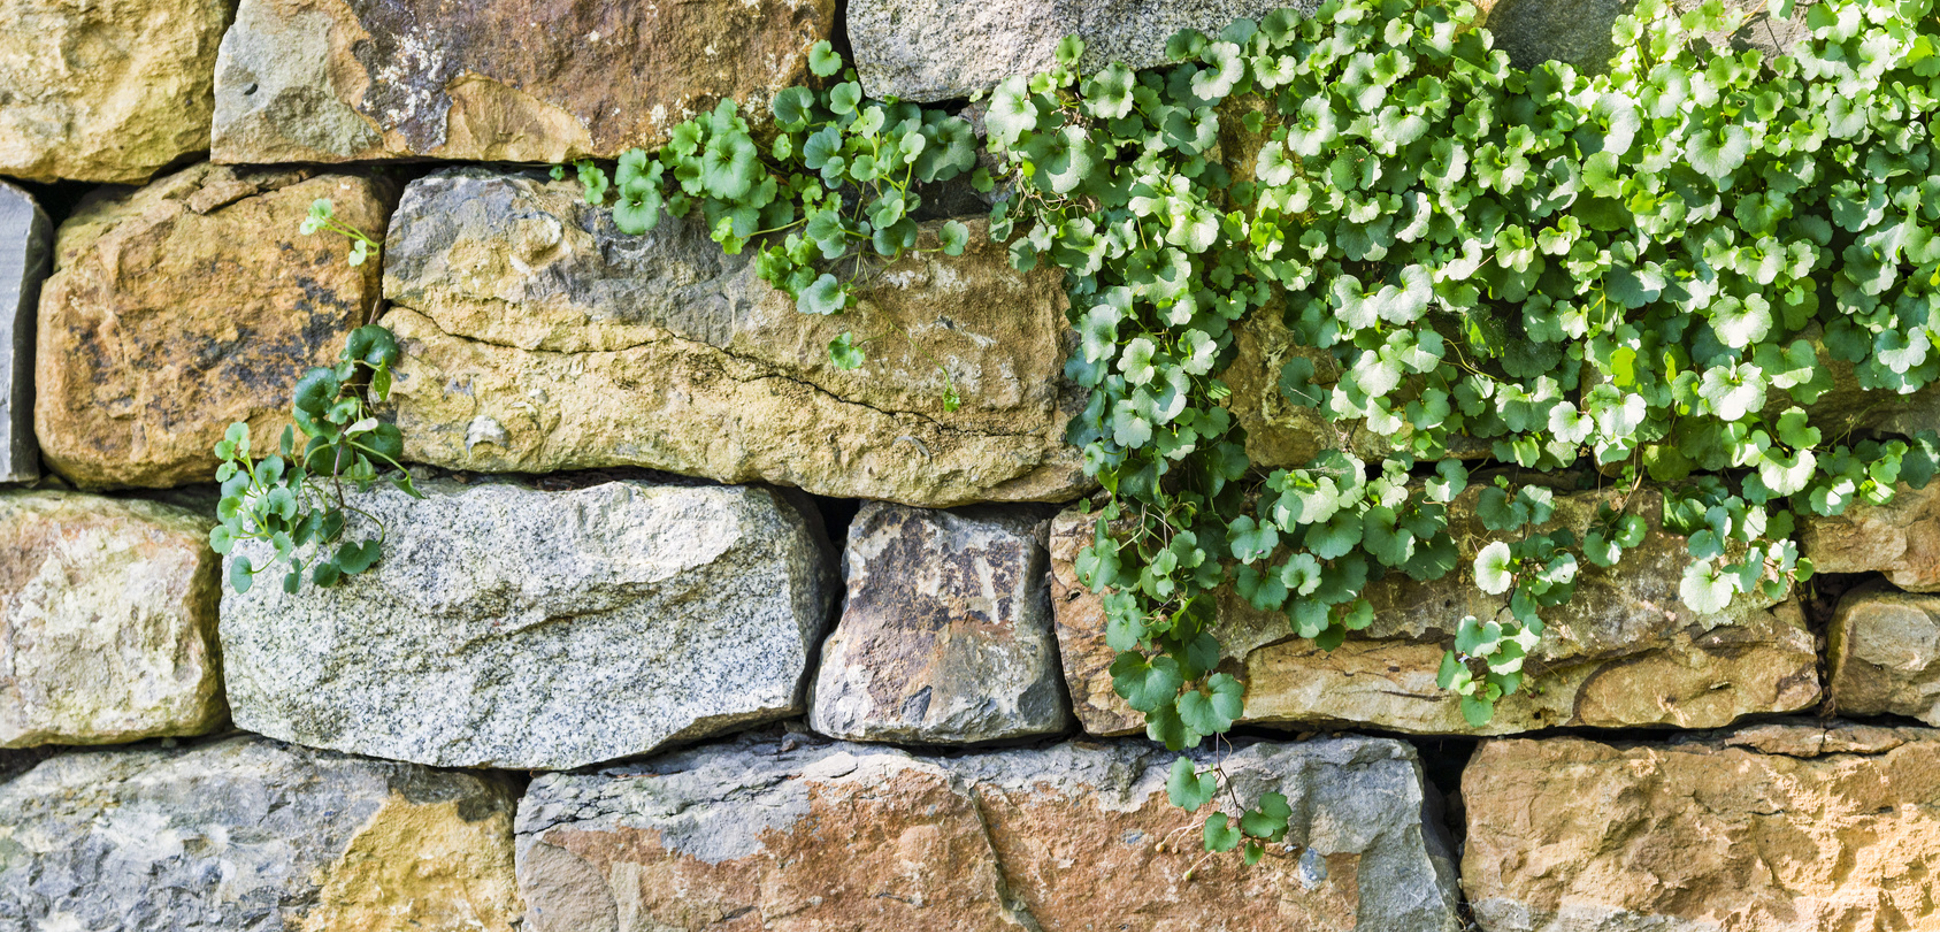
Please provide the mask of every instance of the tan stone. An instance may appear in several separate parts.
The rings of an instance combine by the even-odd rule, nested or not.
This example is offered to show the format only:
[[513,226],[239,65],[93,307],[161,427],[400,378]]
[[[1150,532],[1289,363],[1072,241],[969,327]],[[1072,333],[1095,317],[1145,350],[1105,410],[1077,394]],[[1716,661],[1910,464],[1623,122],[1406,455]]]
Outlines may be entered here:
[[208,733],[229,721],[222,689],[216,631],[220,560],[207,545],[214,519],[161,503],[48,491],[0,493],[0,747],[128,742],[151,737]]
[[0,174],[33,181],[65,179],[139,184],[167,165],[208,147],[217,48],[235,7],[234,0],[109,0],[79,4],[69,0],[0,0],[0,96]]
[[[385,319],[405,344],[394,401],[410,459],[456,469],[531,472],[620,465],[643,466],[730,482],[765,481],[828,495],[873,498],[935,508],[986,500],[1067,500],[1089,487],[1076,450],[1063,443],[1063,429],[1078,399],[1060,375],[1068,331],[1058,273],[1017,274],[977,224],[964,257],[916,254],[882,270],[852,309],[835,318],[803,315],[788,297],[758,281],[748,255],[728,257],[693,224],[670,219],[644,238],[619,234],[605,210],[585,207],[574,183],[469,168],[419,179],[405,192],[388,249],[385,290],[394,307]],[[869,339],[867,364],[852,372],[834,368],[826,346],[844,330]],[[954,413],[944,408],[945,375],[946,366],[963,403]]]
[[1893,499],[1884,505],[1852,504],[1843,515],[1824,517],[1805,515],[1800,522],[1800,547],[1802,555],[1811,560],[1817,573],[1883,573],[1890,582],[1901,589],[1916,592],[1940,591],[1940,483],[1916,490],[1901,482]]
[[430,796],[414,798],[409,792],[390,795],[352,838],[340,858],[319,870],[315,904],[302,914],[299,932],[457,930],[509,930],[518,928],[524,905],[517,892],[512,844],[513,807],[510,799],[488,795],[446,799]]
[[[1426,734],[1504,734],[1557,726],[1711,728],[1729,724],[1746,715],[1799,710],[1820,696],[1814,641],[1795,603],[1774,604],[1745,597],[1719,615],[1698,615],[1683,606],[1677,591],[1688,558],[1685,538],[1660,530],[1661,498],[1641,492],[1633,506],[1653,527],[1645,542],[1611,571],[1585,565],[1571,601],[1544,613],[1550,630],[1528,664],[1527,688],[1501,701],[1490,724],[1475,730],[1461,716],[1458,697],[1436,686],[1436,671],[1463,616],[1489,617],[1503,602],[1472,585],[1473,554],[1492,537],[1472,516],[1473,488],[1450,507],[1451,532],[1462,548],[1457,567],[1440,580],[1419,584],[1398,573],[1368,585],[1364,592],[1376,609],[1373,624],[1330,653],[1294,636],[1284,614],[1258,612],[1228,587],[1218,592],[1223,667],[1248,683],[1245,722],[1300,727],[1347,724]],[[1067,510],[1052,525],[1051,546],[1057,631],[1074,710],[1089,733],[1122,734],[1142,730],[1142,719],[1112,692],[1102,606],[1078,581],[1073,561],[1092,536],[1092,517]],[[1566,493],[1557,495],[1558,526],[1583,529],[1606,493]]]
[[1940,724],[1940,596],[1906,593],[1876,582],[1853,590],[1842,596],[1828,634],[1829,687],[1835,707],[1843,713],[1857,715],[1899,714],[1917,718],[1929,724]]
[[1811,932],[1832,929],[1925,929],[1940,926],[1932,876],[1940,869],[1940,731],[1900,728],[1891,740],[1839,738],[1842,727],[1761,725],[1758,745],[1799,750],[1803,757],[1737,746],[1736,736],[1674,744],[1610,744],[1569,737],[1485,742],[1464,771],[1462,792],[1468,820],[1461,880],[1479,926],[1487,932],[1602,932],[1614,929],[1700,929]]
[[59,230],[54,273],[42,288],[37,332],[35,426],[47,466],[82,488],[161,487],[212,480],[217,463],[212,450],[232,421],[247,421],[260,447],[273,443],[288,419],[290,392],[305,368],[334,362],[346,335],[371,309],[379,294],[376,264],[350,268],[344,238],[325,234],[303,237],[298,228],[315,198],[331,199],[339,220],[381,237],[389,209],[389,183],[366,177],[299,172],[249,173],[203,163],[131,192],[105,191],[90,198]]
[[834,0],[707,0],[662,4],[616,4],[578,0],[367,3],[344,0],[242,0],[215,71],[213,157],[220,162],[334,162],[400,157],[555,163],[581,157],[611,158],[632,145],[655,148],[664,143],[674,125],[731,97],[757,122],[766,120],[774,93],[807,80],[806,55],[813,44],[832,35]]

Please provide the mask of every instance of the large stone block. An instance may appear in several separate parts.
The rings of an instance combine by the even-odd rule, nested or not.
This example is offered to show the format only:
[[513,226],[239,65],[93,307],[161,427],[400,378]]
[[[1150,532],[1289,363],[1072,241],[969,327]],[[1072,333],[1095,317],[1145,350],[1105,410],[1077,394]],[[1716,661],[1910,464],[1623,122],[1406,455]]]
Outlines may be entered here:
[[161,503],[46,491],[0,493],[0,747],[127,742],[149,737],[204,734],[227,722],[216,630],[220,561],[207,544],[214,519]]
[[1172,34],[1188,28],[1215,35],[1237,18],[1257,19],[1284,6],[1310,11],[1320,5],[1314,0],[1191,0],[1185,3],[1156,0],[1010,0],[994,3],[971,0],[855,0],[847,10],[847,26],[863,87],[870,96],[932,101],[969,96],[988,90],[1010,75],[1028,75],[1050,68],[1058,41],[1075,34],[1087,43],[1080,70],[1087,75],[1115,60],[1142,69],[1166,63],[1165,47]]
[[213,480],[217,462],[212,450],[232,421],[248,422],[259,441],[272,442],[289,419],[290,391],[305,368],[334,362],[346,335],[372,310],[380,290],[375,262],[360,268],[346,264],[346,242],[336,235],[302,236],[298,229],[315,198],[331,199],[338,219],[378,236],[383,231],[394,193],[390,183],[369,177],[291,172],[251,173],[203,163],[131,192],[108,189],[91,196],[59,229],[54,272],[41,293],[37,332],[35,426],[46,465],[82,488],[161,487]]
[[512,858],[512,793],[496,779],[294,748],[254,737],[239,737],[186,750],[120,750],[59,754],[0,787],[0,928],[11,930],[287,930],[301,932],[512,932],[520,921]]
[[1139,742],[1084,744],[935,758],[875,747],[787,738],[745,739],[594,774],[541,776],[521,803],[518,822],[519,877],[532,932],[643,932],[662,929],[882,930],[887,929],[1015,930],[1178,929],[1451,932],[1457,928],[1453,865],[1411,747],[1392,740],[1341,738],[1294,745],[1261,743],[1228,754],[1223,764],[1236,798],[1249,805],[1265,792],[1285,794],[1294,812],[1287,841],[1249,869],[1232,856],[1184,876],[1197,859],[1192,817],[1168,803],[1163,785],[1174,756]]
[[19,188],[0,181],[0,482],[30,481],[39,477],[38,452],[32,429],[34,322],[40,287],[52,254],[53,232],[49,220],[32,197]]
[[1605,743],[1570,737],[1485,742],[1463,772],[1463,798],[1468,818],[1461,881],[1479,927],[1487,932],[1756,929],[1760,932],[1819,932],[1830,929],[1925,929],[1940,926],[1933,876],[1940,871],[1940,731],[1812,723],[1750,727],[1733,734],[1667,744]]
[[845,554],[848,594],[840,621],[823,646],[811,699],[810,724],[819,733],[851,740],[946,744],[963,744],[1063,732],[1073,721],[1063,687],[1049,601],[1043,516],[1012,507],[985,506],[953,511],[927,510],[872,502],[864,504],[851,525]]
[[[758,281],[749,255],[727,256],[697,226],[670,218],[645,237],[620,235],[606,210],[586,207],[574,182],[547,182],[540,176],[465,169],[422,178],[405,191],[388,245],[385,292],[394,307],[385,319],[405,343],[394,401],[410,459],[457,469],[530,472],[619,465],[643,466],[731,482],[767,481],[827,495],[881,499],[934,508],[988,500],[1065,501],[1088,487],[1077,452],[1063,443],[1063,428],[1079,400],[1060,374],[1069,332],[1058,272],[1017,273],[977,225],[965,256],[912,255],[882,270],[855,308],[836,318],[800,314],[791,299]],[[870,339],[868,364],[852,372],[834,368],[826,346],[845,329]],[[947,412],[941,364],[949,369],[963,406]]]
[[806,55],[813,44],[832,35],[835,0],[712,0],[659,4],[624,4],[568,0],[540,4],[495,0],[377,2],[373,0],[242,0],[232,29],[223,38],[216,72],[212,156],[220,162],[333,162],[399,157],[556,163],[579,157],[612,157],[631,146],[659,147],[674,125],[728,97],[758,120],[766,118],[774,93],[807,80]]
[[64,179],[138,184],[181,158],[208,148],[213,103],[212,82],[218,45],[235,9],[235,0],[108,0],[92,4],[65,0],[5,0],[0,3],[0,21],[9,25],[0,35],[0,174],[36,181]]
[[[1705,616],[1682,604],[1678,588],[1689,559],[1685,538],[1660,529],[1662,501],[1655,493],[1638,493],[1631,506],[1651,524],[1646,540],[1613,569],[1584,566],[1572,600],[1543,614],[1550,630],[1526,667],[1528,688],[1498,703],[1492,722],[1476,730],[1460,715],[1459,698],[1434,682],[1441,658],[1463,616],[1492,617],[1503,601],[1474,587],[1469,569],[1476,550],[1492,537],[1473,516],[1474,488],[1450,505],[1450,529],[1463,551],[1455,569],[1438,581],[1419,584],[1398,573],[1369,584],[1364,592],[1376,610],[1373,623],[1331,653],[1293,635],[1285,614],[1258,612],[1228,586],[1217,593],[1223,666],[1247,683],[1245,722],[1306,727],[1346,724],[1425,734],[1505,734],[1555,726],[1719,728],[1747,715],[1802,710],[1820,697],[1814,641],[1797,606],[1742,597],[1723,613]],[[1143,729],[1143,719],[1114,694],[1108,670],[1113,654],[1105,643],[1103,606],[1078,579],[1073,561],[1092,536],[1093,517],[1068,510],[1054,522],[1051,539],[1053,595],[1061,653],[1076,715],[1091,734],[1122,734]],[[1582,530],[1610,493],[1558,493],[1557,525]]]
[[1901,592],[1878,583],[1852,590],[1841,598],[1828,635],[1829,690],[1835,707],[1842,713],[1854,715],[1898,714],[1913,717],[1930,724],[1940,724],[1940,596]]
[[[807,662],[828,619],[835,588],[832,554],[817,519],[768,489],[617,482],[553,494],[504,483],[469,486],[440,479],[423,483],[424,501],[387,487],[354,497],[351,503],[388,528],[384,556],[373,570],[331,589],[285,594],[274,577],[223,598],[221,630],[230,701],[239,727],[297,743],[436,765],[548,769],[577,767],[651,751],[661,745],[802,713]],[[230,557],[264,559],[264,549],[239,547]]]
[[1844,514],[1832,517],[1802,516],[1800,523],[1800,553],[1813,561],[1815,571],[1823,573],[1882,573],[1895,587],[1912,592],[1940,592],[1940,483],[1916,490],[1901,482],[1892,501],[1878,506],[1861,503],[1850,505]]

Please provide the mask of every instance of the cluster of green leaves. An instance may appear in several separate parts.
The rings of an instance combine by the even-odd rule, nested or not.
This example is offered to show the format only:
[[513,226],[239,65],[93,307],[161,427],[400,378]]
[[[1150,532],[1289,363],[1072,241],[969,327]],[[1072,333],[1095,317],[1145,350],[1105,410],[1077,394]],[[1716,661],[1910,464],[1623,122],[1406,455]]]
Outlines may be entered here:
[[[656,227],[664,211],[680,218],[697,213],[711,235],[731,255],[758,243],[757,272],[763,280],[792,296],[803,313],[830,316],[852,306],[857,288],[884,264],[913,251],[961,255],[968,242],[969,228],[955,219],[942,223],[935,246],[921,245],[916,217],[925,200],[918,189],[971,173],[982,191],[992,187],[988,172],[975,170],[976,138],[972,126],[962,118],[912,104],[864,99],[857,77],[825,41],[814,46],[808,62],[818,86],[786,88],[772,99],[772,120],[759,141],[733,99],[673,128],[670,141],[656,152],[634,149],[621,154],[611,180],[601,166],[585,161],[576,166],[588,203],[603,204],[614,190],[613,220],[620,231],[638,235]],[[831,357],[837,367],[852,370],[865,362],[863,346],[887,334],[859,337],[847,330],[829,345]],[[948,370],[942,366],[947,383],[946,408],[955,409],[957,398]]]
[[346,262],[353,267],[362,265],[381,254],[382,243],[356,227],[335,219],[333,203],[327,199],[320,198],[313,201],[306,217],[300,225],[300,232],[307,237],[321,231],[335,232],[349,239],[351,243]]
[[[1621,495],[1582,527],[1558,527],[1547,491],[1490,483],[1468,493],[1490,540],[1455,540],[1447,511],[1471,480],[1453,442],[1526,470],[1592,466],[1620,488],[1661,485],[1665,531],[1686,535],[1692,559],[1680,595],[1695,612],[1719,612],[1740,592],[1776,599],[1811,572],[1791,538],[1796,513],[1831,514],[1932,478],[1934,440],[1826,436],[1812,408],[1845,368],[1861,389],[1908,393],[1940,376],[1940,223],[1929,123],[1940,102],[1939,32],[1928,0],[1832,0],[1803,11],[1812,36],[1789,56],[1712,49],[1699,38],[1743,25],[1716,0],[1680,16],[1661,0],[1644,0],[1614,27],[1618,55],[1607,73],[1588,77],[1559,62],[1516,70],[1461,1],[1331,0],[1307,18],[1286,11],[1171,40],[1171,66],[1137,73],[1117,64],[1080,76],[1081,43],[1067,40],[1050,72],[1005,80],[989,103],[989,139],[1015,187],[991,221],[1023,269],[1044,261],[1064,270],[1081,343],[1065,369],[1091,396],[1068,432],[1108,495],[1078,571],[1105,599],[1116,690],[1147,717],[1150,737],[1184,749],[1226,730],[1243,713],[1239,684],[1219,671],[1213,589],[1229,583],[1259,610],[1284,610],[1294,631],[1330,647],[1373,620],[1365,586],[1392,572],[1427,581],[1463,565],[1504,604],[1494,617],[1461,619],[1439,676],[1477,726],[1522,684],[1523,662],[1543,637],[1542,611],[1569,599],[1583,565],[1613,566],[1651,530]],[[1219,374],[1234,357],[1234,324],[1259,311],[1280,314],[1299,344],[1321,353],[1287,362],[1279,384],[1288,401],[1376,442],[1330,450],[1300,468],[1253,474]],[[1174,775],[1175,800],[1206,803],[1195,767]],[[1204,823],[1209,847],[1231,841],[1224,820]]]
[[[253,455],[248,424],[235,422],[215,448],[222,496],[218,505],[219,524],[210,532],[211,547],[227,556],[239,541],[264,540],[274,550],[270,560],[259,566],[243,555],[229,561],[229,582],[238,593],[249,591],[256,575],[281,565],[285,592],[297,592],[307,567],[314,584],[327,587],[370,568],[382,556],[383,524],[345,500],[344,483],[366,492],[381,476],[406,493],[421,498],[402,466],[403,438],[396,425],[377,420],[370,407],[387,399],[400,350],[392,333],[379,325],[365,325],[352,331],[335,367],[312,367],[295,385],[292,403],[294,427],[284,427],[276,452],[257,460]],[[349,539],[347,515],[362,514],[379,528],[376,538]],[[296,428],[308,439],[298,452]]]

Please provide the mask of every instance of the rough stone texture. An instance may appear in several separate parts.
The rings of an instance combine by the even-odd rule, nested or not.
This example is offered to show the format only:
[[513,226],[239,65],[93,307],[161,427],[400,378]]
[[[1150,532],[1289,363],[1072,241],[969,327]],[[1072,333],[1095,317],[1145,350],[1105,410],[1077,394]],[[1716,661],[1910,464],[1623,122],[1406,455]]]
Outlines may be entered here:
[[807,50],[832,34],[834,0],[706,0],[661,4],[620,4],[567,0],[536,4],[507,0],[401,0],[242,0],[233,29],[223,38],[215,76],[213,158],[222,162],[340,161],[400,157],[470,160],[559,162],[581,157],[612,158],[630,146],[659,147],[674,125],[728,96],[761,121],[775,92],[807,80]]
[[249,173],[203,163],[133,192],[107,190],[91,197],[60,227],[54,271],[41,293],[37,333],[35,424],[45,464],[81,488],[156,487],[212,481],[217,463],[211,449],[233,421],[247,421],[258,440],[272,442],[287,422],[291,388],[306,368],[335,361],[346,334],[370,311],[380,292],[375,262],[358,269],[346,264],[346,240],[334,235],[301,236],[298,228],[315,198],[331,199],[338,219],[376,235],[383,231],[392,198],[390,183],[365,177],[297,172]]
[[1569,737],[1484,742],[1462,775],[1468,827],[1461,879],[1478,924],[1487,932],[1607,932],[1611,930],[1755,930],[1762,932],[1819,932],[1832,929],[1927,929],[1940,924],[1933,877],[1940,868],[1940,732],[1924,729],[1855,729],[1866,733],[1842,736],[1843,727],[1762,725],[1748,741],[1733,736],[1666,745],[1609,744]]
[[[387,486],[352,501],[389,527],[385,555],[373,570],[329,591],[307,587],[293,597],[268,577],[243,595],[224,591],[221,628],[231,705],[240,728],[303,744],[435,765],[542,769],[571,768],[648,752],[670,741],[703,737],[744,725],[800,714],[807,661],[828,619],[835,588],[833,560],[818,520],[768,489],[615,482],[554,494],[503,483],[472,486],[439,479],[420,485],[429,498],[417,501]],[[264,553],[238,547],[232,559]]]
[[[632,464],[731,482],[766,481],[824,494],[938,507],[990,500],[1069,500],[1090,485],[1062,431],[1080,400],[1060,375],[1068,335],[1061,281],[1054,269],[1019,276],[977,225],[965,257],[913,256],[888,267],[855,308],[836,318],[802,315],[789,298],[759,282],[749,256],[728,257],[695,225],[667,219],[650,235],[618,234],[607,211],[586,207],[573,183],[466,168],[420,179],[406,191],[389,244],[384,293],[395,304],[385,320],[404,341],[406,356],[394,397],[410,459],[466,470],[536,472]],[[844,330],[884,339],[868,346],[869,362],[855,371],[837,370],[826,346]],[[945,412],[942,361],[963,397],[960,410]]]
[[1064,692],[1049,602],[1043,517],[1013,507],[985,506],[950,513],[873,502],[864,504],[851,525],[845,554],[848,595],[840,622],[824,644],[811,698],[810,725],[820,733],[850,740],[946,744],[962,744],[1063,732],[1073,721]]
[[216,637],[219,559],[207,546],[214,520],[168,504],[53,491],[0,493],[0,747],[127,742],[155,736],[204,734],[227,722]]
[[213,99],[212,82],[218,44],[234,10],[234,0],[109,0],[84,4],[64,0],[2,0],[0,21],[9,25],[0,35],[0,174],[35,181],[67,179],[138,184],[182,157],[208,148]]
[[0,929],[25,930],[135,929],[158,932],[222,929],[303,932],[507,932],[517,927],[519,908],[513,872],[511,824],[514,804],[508,787],[490,778],[318,752],[252,737],[239,737],[187,750],[119,750],[62,754],[0,787]]
[[1878,583],[1853,590],[1841,598],[1828,637],[1829,690],[1836,708],[1842,713],[1857,715],[1899,714],[1913,717],[1930,724],[1940,724],[1940,596],[1904,593]]
[[873,97],[892,96],[924,102],[971,96],[1014,74],[1029,75],[1052,66],[1057,43],[1067,35],[1078,34],[1087,44],[1079,69],[1087,75],[1115,60],[1139,69],[1164,64],[1167,39],[1187,27],[1215,35],[1238,17],[1256,19],[1284,6],[1310,11],[1320,4],[1311,0],[1079,0],[980,2],[973,0],[853,0],[847,11],[847,27],[864,90]]
[[[1464,548],[1456,569],[1439,581],[1419,584],[1396,573],[1364,590],[1376,610],[1373,624],[1330,653],[1292,635],[1284,614],[1257,612],[1228,587],[1218,593],[1224,667],[1247,682],[1246,722],[1292,726],[1356,724],[1410,733],[1504,734],[1558,726],[1715,728],[1749,714],[1801,710],[1821,696],[1813,638],[1797,606],[1741,599],[1723,614],[1697,616],[1683,605],[1677,591],[1688,556],[1685,538],[1660,530],[1661,498],[1640,492],[1634,508],[1652,524],[1646,541],[1613,570],[1585,566],[1571,601],[1545,614],[1551,629],[1527,666],[1534,686],[1500,702],[1489,726],[1475,730],[1460,716],[1459,699],[1434,683],[1442,655],[1464,615],[1490,616],[1502,603],[1473,586],[1469,568],[1476,550],[1492,536],[1472,518],[1473,487],[1450,508],[1451,533]],[[1077,578],[1073,560],[1091,538],[1092,517],[1068,511],[1054,521],[1051,538],[1054,607],[1065,673],[1079,720],[1091,734],[1122,734],[1142,729],[1142,717],[1125,706],[1112,690],[1102,606]],[[1607,493],[1563,493],[1557,495],[1557,526],[1583,528]]]
[[[1548,60],[1562,61],[1585,73],[1602,73],[1616,53],[1610,32],[1616,18],[1635,9],[1634,0],[1477,0],[1481,22],[1493,35],[1496,47],[1506,52],[1517,67],[1528,69]],[[1712,47],[1737,51],[1756,49],[1764,53],[1767,60],[1786,52],[1810,35],[1801,18],[1782,20],[1771,17],[1763,0],[1726,0],[1726,8],[1753,11],[1743,26],[1735,32],[1718,32],[1705,37]],[[1681,13],[1698,7],[1702,0],[1672,0],[1672,6]]]
[[39,290],[52,252],[53,235],[49,219],[30,195],[19,188],[0,181],[0,482],[30,481],[39,477],[38,453],[32,430],[34,323]]
[[852,932],[888,929],[1072,931],[1100,929],[1361,930],[1454,932],[1453,868],[1411,748],[1397,741],[1358,738],[1247,747],[1225,758],[1237,797],[1249,805],[1267,790],[1285,794],[1294,810],[1288,845],[1248,870],[1229,857],[1181,880],[1197,858],[1194,843],[1158,852],[1158,841],[1192,827],[1191,818],[1166,801],[1163,782],[1174,756],[1142,743],[1078,744],[933,759],[873,746],[809,742],[746,738],[593,775],[542,775],[521,803],[518,825],[519,873],[531,932],[643,932],[663,929]]
[[1842,515],[1832,517],[1803,516],[1800,525],[1800,549],[1819,573],[1850,573],[1879,572],[1900,589],[1916,592],[1940,592],[1940,483],[1916,490],[1901,482],[1893,499],[1881,507],[1857,502]]

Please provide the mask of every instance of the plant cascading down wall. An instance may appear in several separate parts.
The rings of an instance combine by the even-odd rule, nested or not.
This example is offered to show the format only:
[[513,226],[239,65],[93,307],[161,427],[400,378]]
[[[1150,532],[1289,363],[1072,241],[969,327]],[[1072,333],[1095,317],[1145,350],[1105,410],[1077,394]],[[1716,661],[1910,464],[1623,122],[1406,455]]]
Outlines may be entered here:
[[[911,249],[962,252],[969,229],[950,221],[931,247],[918,236],[922,189],[963,176],[998,199],[988,227],[1023,270],[1045,262],[1062,270],[1079,343],[1064,371],[1090,398],[1067,432],[1104,491],[1093,541],[1077,560],[1081,579],[1104,595],[1115,688],[1172,750],[1227,732],[1243,714],[1243,684],[1221,671],[1213,590],[1229,584],[1258,610],[1283,610],[1293,631],[1330,649],[1374,619],[1365,587],[1391,573],[1428,581],[1459,570],[1503,602],[1494,616],[1459,618],[1437,676],[1478,728],[1523,685],[1523,663],[1545,635],[1544,612],[1567,601],[1584,566],[1612,567],[1650,531],[1631,494],[1648,483],[1663,494],[1662,525],[1686,537],[1692,559],[1679,593],[1693,612],[1718,613],[1742,592],[1778,599],[1811,573],[1792,538],[1797,514],[1831,515],[1933,477],[1936,440],[1829,436],[1808,411],[1841,373],[1872,393],[1910,393],[1940,376],[1940,193],[1928,124],[1940,103],[1940,28],[1928,0],[1834,0],[1797,11],[1812,34],[1786,57],[1711,49],[1701,36],[1735,32],[1746,17],[1713,1],[1681,15],[1655,0],[1616,21],[1610,70],[1590,77],[1558,63],[1515,69],[1461,2],[1332,0],[1307,17],[1287,11],[1169,42],[1170,66],[1135,72],[1117,63],[1081,76],[1082,43],[1066,39],[1050,72],[1006,79],[989,98],[984,127],[997,172],[977,168],[976,130],[960,115],[870,98],[825,42],[810,57],[821,86],[778,94],[771,128],[755,130],[733,100],[676,128],[666,147],[576,167],[587,196],[628,233],[648,231],[666,214],[698,218],[729,253],[756,247],[758,273],[812,314],[842,313],[871,272]],[[1254,314],[1277,314],[1303,348],[1280,372],[1279,391],[1325,424],[1332,447],[1301,467],[1258,474],[1225,402],[1237,324]],[[1286,832],[1286,800],[1270,794],[1249,810],[1210,811],[1201,822],[1207,848],[1257,858]],[[1581,526],[1560,526],[1550,488],[1508,481],[1513,470],[1587,469],[1615,490]],[[1458,451],[1504,464],[1472,499],[1488,541],[1455,540],[1446,516],[1471,479]],[[1167,789],[1177,805],[1204,812],[1221,791],[1219,772],[1181,757]],[[829,347],[836,365],[853,369],[874,337],[845,333]]]

